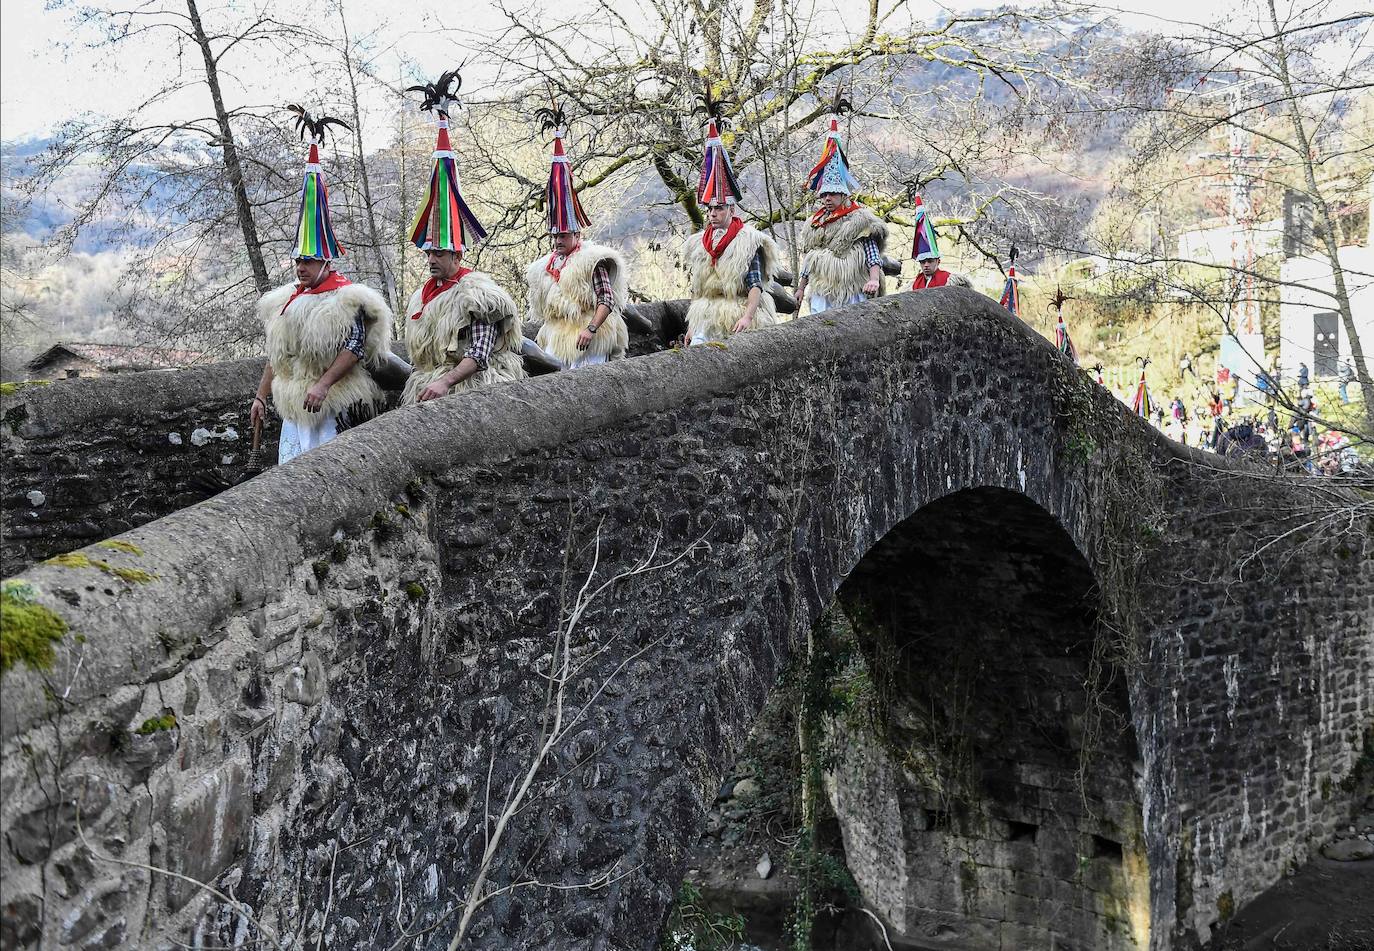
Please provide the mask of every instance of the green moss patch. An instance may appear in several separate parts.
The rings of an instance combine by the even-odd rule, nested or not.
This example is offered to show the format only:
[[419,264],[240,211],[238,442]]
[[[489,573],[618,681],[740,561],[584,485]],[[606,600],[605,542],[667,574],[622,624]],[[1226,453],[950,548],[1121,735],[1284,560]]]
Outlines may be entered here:
[[5,580],[0,591],[0,672],[7,671],[21,661],[32,668],[42,670],[50,669],[55,659],[54,643],[62,639],[68,629],[66,622],[58,615],[36,602],[36,589],[29,583],[19,579]]
[[142,555],[143,551],[137,546],[129,542],[115,539],[101,541],[96,544],[100,547],[114,551],[118,551],[134,555]]
[[[93,559],[80,552],[70,552],[47,559],[42,563],[75,569],[94,568],[108,575],[116,577],[128,583],[143,584],[150,583],[158,578],[157,574],[141,569],[115,566],[98,559]],[[125,551],[127,549],[119,548],[115,550]]]
[[11,396],[17,394],[19,390],[25,387],[38,386],[47,386],[51,384],[51,381],[43,380],[35,380],[33,381],[24,381],[0,383],[0,396]]
[[164,710],[163,714],[148,718],[133,732],[137,735],[147,735],[177,728],[178,722],[174,713],[170,710]]
[[409,598],[416,601],[422,600],[426,595],[426,591],[423,585],[416,582],[409,582],[403,587]]

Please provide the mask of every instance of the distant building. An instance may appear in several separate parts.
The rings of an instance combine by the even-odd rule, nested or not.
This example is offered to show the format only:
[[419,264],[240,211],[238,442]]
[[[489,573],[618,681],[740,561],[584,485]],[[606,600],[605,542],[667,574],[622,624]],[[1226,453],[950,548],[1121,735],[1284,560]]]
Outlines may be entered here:
[[[1177,257],[1184,261],[1210,265],[1229,266],[1234,262],[1234,246],[1239,246],[1244,237],[1238,226],[1227,223],[1225,219],[1215,219],[1204,227],[1180,232],[1177,239]],[[1284,220],[1280,218],[1267,221],[1255,222],[1253,228],[1255,251],[1256,255],[1263,256],[1283,250],[1284,241]]]
[[195,351],[126,345],[83,343],[58,343],[29,361],[27,365],[29,379],[55,380],[94,377],[120,373],[179,368],[196,363],[204,355]]
[[[1351,358],[1349,334],[1342,324],[1334,297],[1335,283],[1329,259],[1323,254],[1308,253],[1290,257],[1282,263],[1280,273],[1280,361],[1288,380],[1300,364],[1307,364],[1312,379],[1336,377],[1342,361]],[[1351,242],[1337,250],[1344,273],[1355,329],[1367,356],[1374,350],[1374,277],[1374,229],[1368,225],[1374,216],[1364,218],[1363,246]],[[1340,217],[1358,220],[1353,209],[1338,209]],[[1348,242],[1352,236],[1348,228],[1341,234]]]

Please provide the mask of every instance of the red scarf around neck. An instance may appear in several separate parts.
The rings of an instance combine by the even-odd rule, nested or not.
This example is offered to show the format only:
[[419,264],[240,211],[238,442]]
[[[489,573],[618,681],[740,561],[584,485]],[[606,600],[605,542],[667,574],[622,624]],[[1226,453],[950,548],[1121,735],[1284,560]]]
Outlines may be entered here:
[[553,266],[558,253],[553,251],[549,256],[545,270],[553,279],[557,283],[561,282],[561,272],[566,266],[567,262],[581,247],[580,241],[578,246],[563,256],[563,267],[557,268]]
[[928,279],[924,274],[918,274],[912,285],[912,290],[917,290],[936,287],[942,287],[946,285],[951,273],[943,269],[937,269],[936,273]]
[[712,245],[712,236],[716,229],[708,226],[703,233],[702,240],[703,247],[710,257],[712,266],[715,266],[730,244],[743,228],[743,222],[740,218],[734,217],[726,229],[718,245]]
[[863,207],[851,199],[848,204],[829,212],[823,207],[817,210],[809,221],[813,227],[825,227],[834,222]]
[[463,279],[472,270],[460,266],[456,276],[452,280],[446,279],[433,278],[428,279],[421,289],[421,300],[420,309],[410,316],[410,320],[418,320],[429,303],[436,297]]
[[298,285],[278,315],[282,315],[294,300],[303,295],[319,294],[334,290],[348,285],[352,282],[343,275],[337,272],[332,272],[313,287],[302,287]]

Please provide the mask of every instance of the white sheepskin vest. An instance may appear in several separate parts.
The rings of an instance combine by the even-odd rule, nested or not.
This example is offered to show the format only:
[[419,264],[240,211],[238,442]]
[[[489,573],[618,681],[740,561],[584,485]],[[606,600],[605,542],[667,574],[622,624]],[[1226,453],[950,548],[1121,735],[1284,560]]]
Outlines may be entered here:
[[692,300],[687,313],[688,339],[700,335],[711,341],[724,341],[729,337],[735,324],[743,315],[748,295],[744,281],[755,253],[761,252],[763,286],[759,304],[754,316],[753,327],[766,327],[779,323],[774,302],[766,287],[777,268],[778,252],[772,237],[746,224],[714,265],[702,244],[703,232],[699,232],[687,239],[683,252],[683,259],[689,271]]
[[[366,404],[374,414],[384,408],[385,396],[366,368],[382,366],[389,351],[392,316],[381,295],[370,288],[356,283],[318,294],[301,294],[282,310],[297,288],[293,283],[264,294],[257,306],[257,313],[265,328],[268,357],[273,370],[272,397],[278,414],[301,426],[313,426],[326,416],[337,415],[356,404]],[[333,364],[354,327],[357,315],[361,312],[366,330],[364,359],[331,386],[318,414],[304,409],[305,394]]]
[[418,395],[427,385],[456,367],[462,360],[471,340],[470,326],[475,315],[483,315],[498,326],[498,338],[486,369],[472,375],[452,388],[451,392],[525,377],[520,351],[523,340],[513,299],[489,276],[479,271],[469,271],[458,282],[435,297],[421,310],[422,289],[417,289],[410,298],[404,319],[404,336],[413,370],[403,391],[402,404],[416,403]]
[[[536,341],[542,349],[569,365],[587,355],[598,355],[610,360],[624,358],[628,345],[628,330],[621,313],[628,302],[628,272],[623,256],[612,248],[584,242],[565,262],[559,279],[555,280],[546,270],[553,254],[539,257],[527,267],[529,318],[541,323]],[[579,333],[589,325],[597,308],[593,275],[597,264],[604,264],[612,285],[614,301],[612,312],[595,333],[588,351],[578,351],[576,344]]]
[[[869,280],[869,271],[862,248],[858,242],[867,236],[876,241],[880,252],[886,247],[887,227],[868,208],[862,207],[827,226],[816,226],[809,222],[804,226],[802,241],[803,258],[802,269],[808,276],[808,292],[823,296],[832,301],[843,300],[862,293],[864,284]],[[885,282],[880,278],[878,295],[883,295]]]

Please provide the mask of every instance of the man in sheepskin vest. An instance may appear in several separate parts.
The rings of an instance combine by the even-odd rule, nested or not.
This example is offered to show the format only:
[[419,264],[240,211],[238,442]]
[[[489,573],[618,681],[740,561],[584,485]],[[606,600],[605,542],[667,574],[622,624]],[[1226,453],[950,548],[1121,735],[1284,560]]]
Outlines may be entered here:
[[[911,291],[949,286],[954,287],[971,287],[970,281],[965,276],[941,269],[941,253],[938,247],[938,235],[924,207],[919,193],[914,196],[914,219],[913,258],[917,261],[919,272],[912,284]],[[1014,251],[1011,277],[1014,278]],[[1014,291],[1014,284],[1008,284]]]
[[[737,211],[741,192],[718,131],[718,114],[709,123],[702,174],[698,186],[698,201],[708,208],[707,228],[687,239],[682,256],[690,276],[691,303],[688,310],[686,340],[690,345],[725,341],[734,333],[779,323],[775,305],[765,288],[777,267],[778,251],[771,237],[744,223]],[[707,96],[707,110],[715,108]]]
[[257,314],[265,328],[268,359],[250,408],[250,422],[257,427],[265,420],[269,395],[282,421],[278,460],[281,464],[332,439],[336,434],[371,418],[384,407],[385,396],[367,369],[382,367],[390,355],[391,312],[378,292],[353,282],[333,269],[332,262],[343,254],[334,234],[318,151],[328,124],[343,124],[325,117],[317,120],[295,106],[303,135],[308,128],[312,136],[303,188],[294,259],[297,282],[270,291],[259,300]]
[[582,241],[581,232],[590,223],[572,186],[572,171],[563,146],[564,114],[556,103],[551,110],[540,110],[547,116],[545,127],[554,129],[554,151],[545,199],[553,251],[534,260],[527,268],[529,318],[540,323],[536,343],[542,350],[570,369],[624,358],[630,340],[622,313],[628,302],[628,275],[624,258],[614,249]]
[[411,231],[411,241],[425,253],[430,277],[410,298],[402,326],[413,369],[401,396],[404,404],[433,400],[457,390],[523,378],[525,374],[520,353],[523,340],[514,300],[487,275],[461,266],[463,251],[487,235],[461,196],[455,156],[450,144],[446,103],[439,108],[439,127],[431,181]]
[[887,227],[869,210],[851,197],[858,184],[850,172],[838,130],[838,120],[832,117],[821,158],[810,174],[809,187],[819,195],[820,206],[803,229],[801,275],[794,295],[799,305],[809,297],[809,313],[816,314],[831,308],[859,302],[884,293],[881,253],[887,239]]

